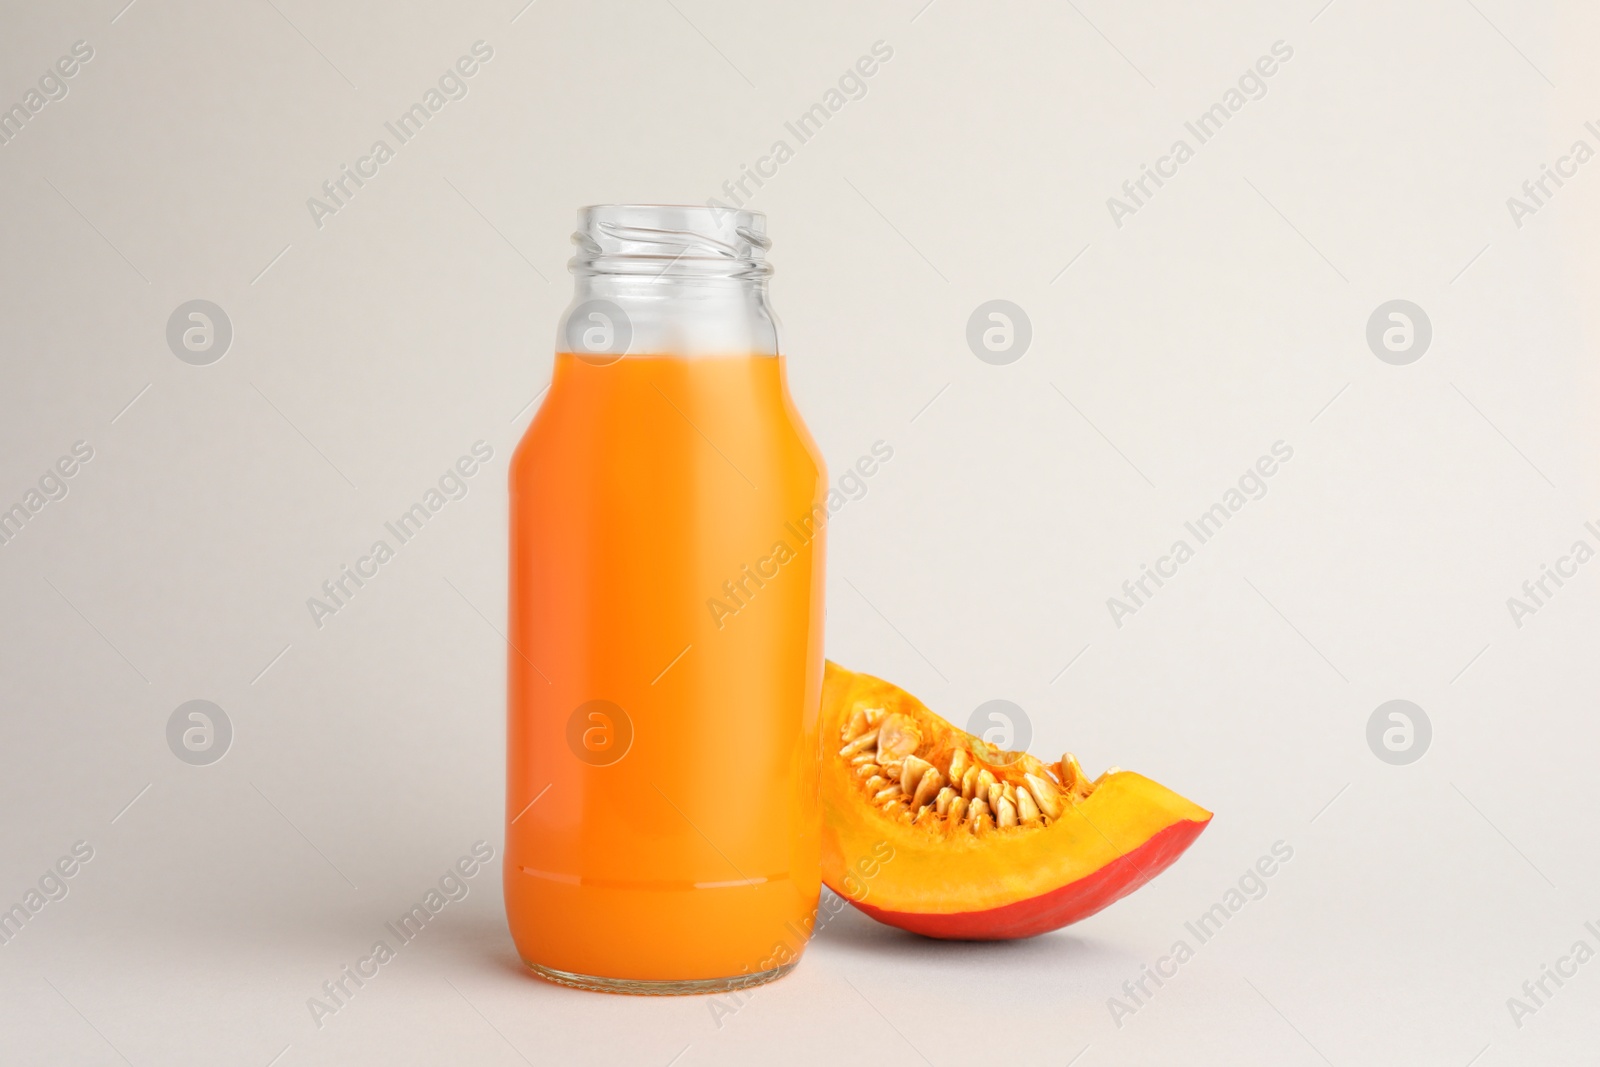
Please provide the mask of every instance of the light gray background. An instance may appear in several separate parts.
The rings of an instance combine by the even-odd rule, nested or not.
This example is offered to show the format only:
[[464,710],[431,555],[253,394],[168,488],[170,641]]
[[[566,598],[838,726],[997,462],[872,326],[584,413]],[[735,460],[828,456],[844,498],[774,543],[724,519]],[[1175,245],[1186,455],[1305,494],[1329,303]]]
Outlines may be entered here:
[[[96,456],[0,553],[0,903],[11,904],[80,839],[96,856],[0,955],[0,1063],[17,1064],[677,1063],[1482,1064],[1593,1062],[1600,962],[1590,962],[1519,1028],[1505,1002],[1600,920],[1595,824],[1596,562],[1517,628],[1505,602],[1597,519],[1593,316],[1600,162],[1592,162],[1518,229],[1505,201],[1600,118],[1596,16],[1583,5],[1470,0],[1044,4],[506,0],[446,4],[156,0],[9,3],[0,19],[0,104],[11,105],[79,38],[96,56],[0,155],[0,506],[10,507],[80,438]],[[828,653],[903,683],[954,719],[997,697],[1028,710],[1037,751],[1139,769],[1217,811],[1215,823],[1175,868],[1134,897],[1069,930],[1013,945],[920,942],[847,912],[821,934],[798,971],[718,1022],[707,999],[614,999],[556,988],[520,974],[503,923],[496,864],[320,1030],[305,1004],[479,838],[501,845],[505,463],[547,378],[576,205],[608,201],[704,202],[881,39],[895,56],[751,202],[769,215],[792,392],[835,472],[884,439],[895,455],[831,528]],[[496,453],[482,474],[337,615],[316,629],[304,603],[480,438]],[[1145,608],[1117,628],[1105,601],[1280,438],[1295,457]],[[304,204],[480,38],[495,58],[320,231]],[[1281,39],[1295,56],[1136,216],[1114,226],[1105,203]],[[1107,1004],[1279,839],[1295,856],[1147,1005],[1117,1026]],[[1009,367],[981,363],[964,343],[968,314],[988,299],[1013,300],[1032,318],[1032,348]],[[1409,767],[1380,763],[1365,742],[1372,709],[1397,697],[1417,702],[1433,721],[1432,748]],[[220,363],[191,367],[166,348],[168,314],[196,297],[225,308],[235,339]],[[181,763],[164,741],[173,708],[201,697],[228,711],[233,748],[210,767]],[[1366,348],[1367,316],[1396,297],[1424,307],[1435,337],[1420,362],[1391,367]]]

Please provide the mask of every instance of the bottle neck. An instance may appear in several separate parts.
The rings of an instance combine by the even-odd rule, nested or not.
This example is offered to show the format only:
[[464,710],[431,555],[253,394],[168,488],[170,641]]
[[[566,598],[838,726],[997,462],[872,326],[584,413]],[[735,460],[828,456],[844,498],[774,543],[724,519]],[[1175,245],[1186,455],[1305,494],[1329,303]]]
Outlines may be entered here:
[[576,280],[574,300],[565,317],[558,345],[578,354],[712,356],[778,354],[777,324],[767,300],[765,281],[651,279],[635,276],[597,275]]
[[639,205],[607,205],[582,209],[573,239],[578,252],[568,265],[575,277],[574,296],[558,331],[557,348],[583,356],[620,358],[626,355],[719,356],[778,355],[777,321],[769,303],[767,284],[772,269],[765,259],[764,217],[753,212],[694,207]]

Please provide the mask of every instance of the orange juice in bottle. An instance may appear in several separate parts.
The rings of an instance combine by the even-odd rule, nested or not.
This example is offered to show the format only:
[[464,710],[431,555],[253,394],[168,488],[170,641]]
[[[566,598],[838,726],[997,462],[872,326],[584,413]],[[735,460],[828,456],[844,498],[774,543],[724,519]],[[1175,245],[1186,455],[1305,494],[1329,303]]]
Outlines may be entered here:
[[504,884],[508,920],[520,956],[537,974],[565,984],[613,992],[666,993],[718,991],[771,981],[795,965],[812,927],[819,895],[818,712],[822,671],[824,471],[820,456],[791,402],[767,293],[765,219],[757,213],[696,207],[612,205],[582,209],[575,239],[576,296],[560,327],[552,383],[511,464],[507,820]]

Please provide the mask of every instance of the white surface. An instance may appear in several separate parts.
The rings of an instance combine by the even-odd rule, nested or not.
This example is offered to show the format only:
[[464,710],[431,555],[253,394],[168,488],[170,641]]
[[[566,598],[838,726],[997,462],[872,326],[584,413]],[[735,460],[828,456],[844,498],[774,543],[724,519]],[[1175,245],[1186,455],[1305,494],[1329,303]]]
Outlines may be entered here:
[[[1600,920],[1595,834],[1596,563],[1517,629],[1505,602],[1598,518],[1592,301],[1600,163],[1589,164],[1518,230],[1504,202],[1598,118],[1594,18],[1575,3],[975,4],[534,3],[362,4],[100,0],[6,7],[0,21],[0,103],[17,99],[78,38],[96,55],[0,155],[0,505],[9,506],[79,438],[96,456],[0,555],[0,902],[14,901],[80,839],[96,856],[0,955],[0,1064],[864,1063],[1577,1064],[1594,1059],[1600,963],[1589,962],[1519,1029],[1505,1002]],[[305,1004],[480,837],[500,847],[505,461],[547,376],[575,206],[612,200],[704,202],[881,39],[895,56],[752,200],[768,214],[795,399],[836,472],[883,439],[896,455],[831,530],[829,655],[901,682],[956,719],[995,696],[1027,708],[1038,750],[1139,769],[1217,811],[1216,822],[1170,873],[1097,918],[1028,943],[969,947],[918,941],[848,912],[826,928],[796,973],[720,1018],[706,999],[630,1000],[560,990],[519,973],[503,924],[495,866],[320,1029]],[[483,474],[320,630],[304,603],[479,438],[496,450]],[[1280,438],[1295,457],[1143,610],[1116,628],[1104,603]],[[480,38],[495,57],[319,231],[304,203]],[[1104,203],[1280,39],[1294,58],[1120,230]],[[1107,1004],[1280,839],[1295,857],[1137,1013],[1117,1025]],[[231,351],[209,368],[179,363],[163,340],[171,310],[197,296],[218,302],[235,326]],[[220,703],[236,728],[226,759],[192,768],[166,748],[167,716],[195,697]],[[990,367],[965,347],[967,315],[993,297],[1027,309],[1035,340],[1019,363]],[[1393,297],[1425,307],[1435,340],[1419,363],[1390,367],[1366,349],[1366,318]],[[1420,763],[1388,767],[1366,748],[1367,717],[1395,697],[1426,708],[1435,736]]]

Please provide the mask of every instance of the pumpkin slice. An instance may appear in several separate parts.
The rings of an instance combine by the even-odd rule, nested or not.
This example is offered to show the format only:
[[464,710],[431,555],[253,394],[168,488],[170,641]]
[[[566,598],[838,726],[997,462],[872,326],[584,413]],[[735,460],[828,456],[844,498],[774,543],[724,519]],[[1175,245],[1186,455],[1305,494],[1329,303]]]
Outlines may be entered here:
[[822,876],[828,887],[880,922],[939,939],[999,940],[1034,936],[1086,918],[1136,889],[1172,864],[1207,826],[1212,814],[1146,777],[1113,768],[1091,782],[1071,754],[1049,765],[1024,752],[1004,751],[951,725],[910,694],[887,682],[826,663],[820,727],[824,746]]

